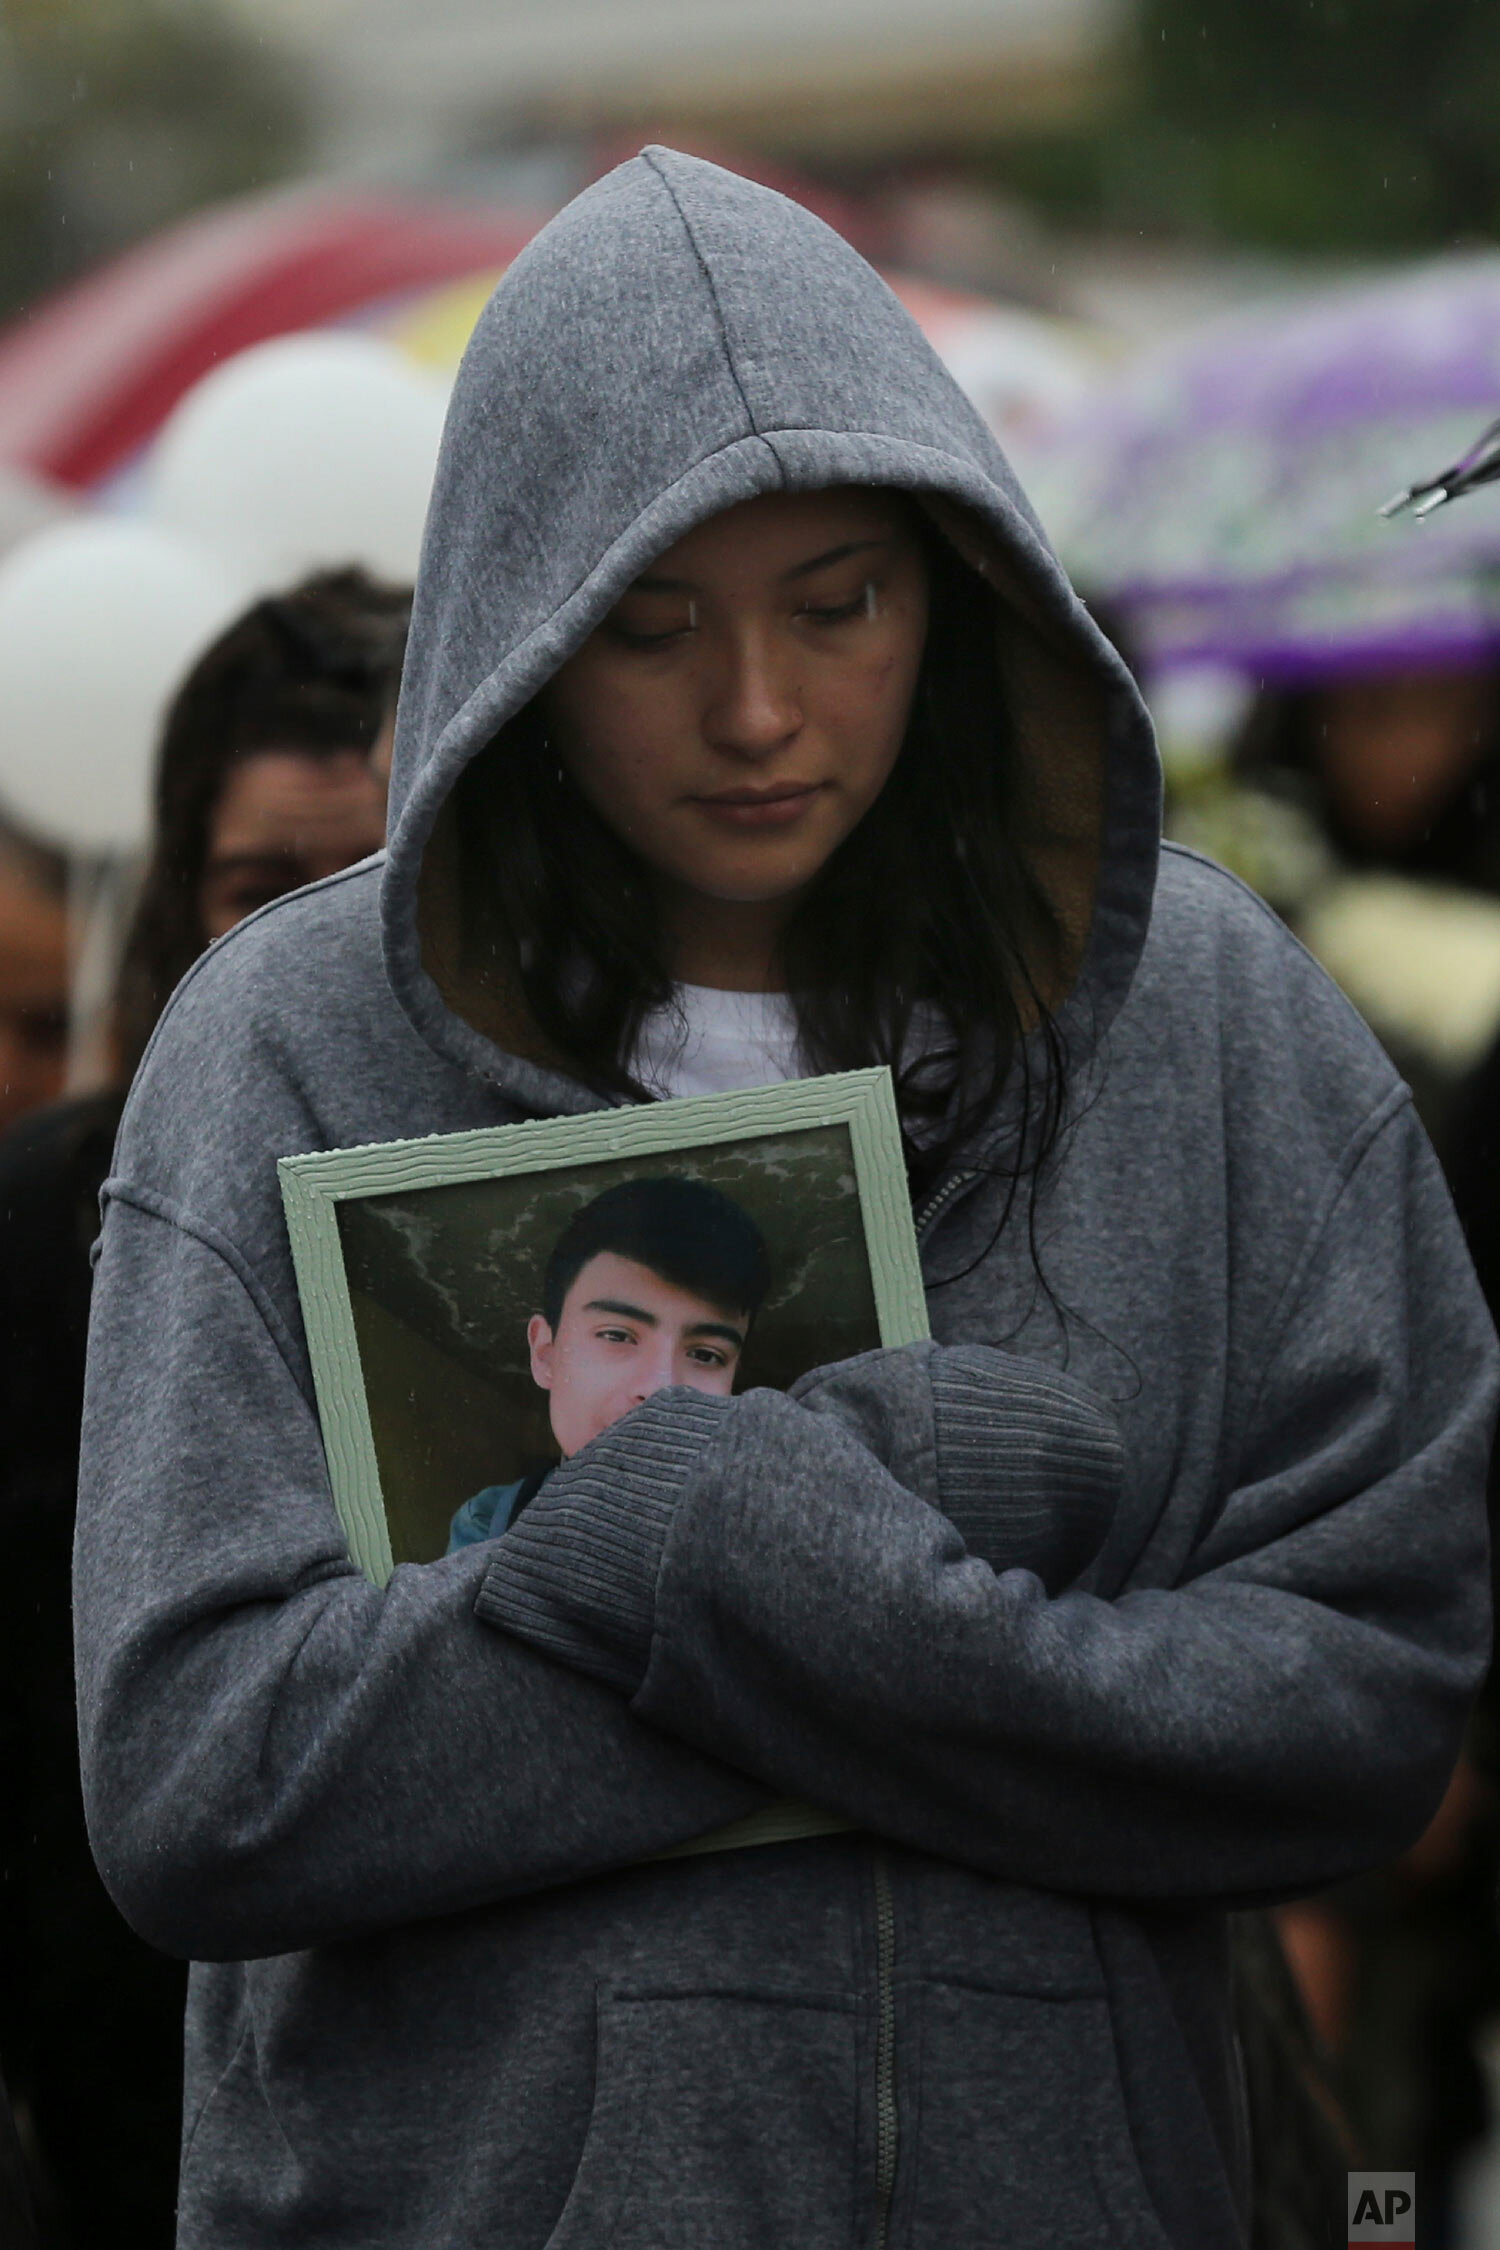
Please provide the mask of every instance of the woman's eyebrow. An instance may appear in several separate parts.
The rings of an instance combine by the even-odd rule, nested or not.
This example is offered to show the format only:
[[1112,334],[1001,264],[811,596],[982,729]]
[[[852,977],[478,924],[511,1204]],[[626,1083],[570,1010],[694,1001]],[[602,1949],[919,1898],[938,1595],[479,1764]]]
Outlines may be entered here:
[[[791,567],[782,576],[782,583],[790,583],[863,553],[874,551],[891,544],[886,536],[847,542]],[[652,594],[692,595],[697,589],[693,581],[646,573],[631,582],[628,592]]]
[[783,574],[783,582],[795,581],[857,555],[887,546],[890,542],[888,538],[879,537],[848,542],[793,567]]

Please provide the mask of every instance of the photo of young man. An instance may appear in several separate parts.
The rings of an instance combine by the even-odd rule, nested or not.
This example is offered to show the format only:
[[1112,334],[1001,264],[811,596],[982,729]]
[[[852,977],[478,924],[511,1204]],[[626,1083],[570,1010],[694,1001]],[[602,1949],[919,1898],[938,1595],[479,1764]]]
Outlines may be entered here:
[[[548,1396],[549,1422],[561,1457],[565,1460],[655,1392],[678,1384],[721,1395],[731,1393],[752,1321],[766,1294],[770,1276],[765,1241],[757,1225],[734,1200],[700,1180],[671,1176],[627,1181],[605,1191],[575,1213],[552,1249],[543,1280],[542,1307],[527,1323],[531,1378]],[[464,1503],[452,1520],[448,1553],[504,1532],[540,1488],[549,1471],[545,1469],[507,1484],[487,1487]]]

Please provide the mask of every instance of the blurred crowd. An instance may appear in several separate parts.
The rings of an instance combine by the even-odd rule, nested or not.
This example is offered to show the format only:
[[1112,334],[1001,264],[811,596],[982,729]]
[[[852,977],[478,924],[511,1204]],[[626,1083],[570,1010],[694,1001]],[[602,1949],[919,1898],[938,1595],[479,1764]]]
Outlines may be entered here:
[[173,698],[160,739],[150,846],[121,955],[110,1011],[106,1082],[66,1098],[69,938],[61,874],[53,856],[10,835],[0,925],[5,1136],[0,1141],[0,1533],[7,1557],[0,1587],[0,2055],[18,2126],[20,2160],[49,2245],[171,2244],[180,2119],[184,1969],[134,1938],[109,1901],[90,1858],[78,1780],[69,1585],[92,1239],[126,1087],[169,994],[206,946],[269,901],[357,862],[381,847],[394,703],[409,604],[407,593],[352,567],[320,573],[247,609],[199,658]]
[[[241,607],[179,678],[157,735],[150,838],[129,868],[133,895],[113,935],[100,1037],[79,1042],[81,958],[99,893],[80,890],[78,855],[5,811],[6,765],[0,757],[0,1433],[0,2051],[14,2145],[49,2250],[165,2250],[173,2230],[184,1971],[136,1941],[109,1904],[89,1857],[77,1779],[68,1582],[91,1242],[125,1090],[169,993],[205,947],[263,904],[378,850],[408,600],[367,540],[350,539],[364,563],[321,569]],[[1343,581],[1337,630],[1322,607],[1299,639],[1283,607],[1258,643],[1243,619],[1261,595],[1228,575],[1215,595],[1240,643],[1201,628],[1173,643],[1158,593],[1112,571],[1083,531],[1062,549],[1160,709],[1171,833],[1241,871],[1337,974],[1411,1081],[1449,1177],[1491,1307],[1500,1312],[1500,616],[1394,615],[1388,577]],[[1433,1827],[1400,1862],[1324,1896],[1245,1920],[1240,1935],[1245,2051],[1265,2156],[1259,2201],[1261,2243],[1291,2250],[1325,2240],[1308,2185],[1344,2163],[1420,2173],[1428,2240],[1456,2242],[1463,2170],[1495,2124],[1486,2057],[1500,2023],[1500,1690],[1491,1685],[1475,1714],[1469,1747]],[[984,353],[1001,333],[968,331],[974,394],[998,426],[1014,399]],[[409,484],[427,439],[419,431],[399,465]],[[1385,490],[1360,485],[1354,503],[1371,515]],[[1427,464],[1391,458],[1387,483]],[[1028,394],[1060,376],[1044,357]],[[1500,559],[1500,499],[1487,520]]]
[[[1460,985],[1467,971],[1461,933],[1445,962],[1443,908],[1457,898],[1481,911],[1500,897],[1500,664],[1443,664],[1347,672],[1256,696],[1230,749],[1225,780],[1239,801],[1221,838],[1232,857],[1236,817],[1258,847],[1262,807],[1292,808],[1316,837],[1324,894],[1344,879],[1386,883],[1349,980],[1360,996],[1377,995],[1374,1017],[1415,1091],[1448,1177],[1492,1314],[1500,1316],[1500,1028],[1455,1061],[1445,1044],[1378,1003],[1387,975],[1405,970],[1407,952],[1436,952],[1425,974]],[[1500,1794],[1500,1687],[1492,1674],[1473,1718],[1468,1746],[1437,1817],[1422,1840],[1397,1864],[1280,1911],[1275,1921],[1312,2035],[1311,2070],[1355,2164],[1416,2171],[1424,2187],[1425,2241],[1459,2243],[1465,2167],[1496,2124],[1490,2052],[1500,2016]],[[1302,921],[1315,951],[1323,938],[1314,891]],[[1193,812],[1169,801],[1168,821],[1194,831]],[[1500,1505],[1500,1475],[1491,1463],[1491,1523]],[[1437,934],[1425,923],[1436,901]]]

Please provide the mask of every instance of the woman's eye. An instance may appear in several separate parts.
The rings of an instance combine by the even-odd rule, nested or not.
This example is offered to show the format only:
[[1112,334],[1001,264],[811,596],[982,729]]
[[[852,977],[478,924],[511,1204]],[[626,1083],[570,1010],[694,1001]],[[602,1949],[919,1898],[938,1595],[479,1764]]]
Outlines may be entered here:
[[839,604],[804,605],[796,614],[818,625],[833,625],[876,614],[872,589],[866,588],[850,600]]
[[695,600],[669,601],[658,599],[643,619],[638,610],[633,617],[616,614],[606,620],[604,629],[619,643],[627,647],[641,649],[662,648],[692,632],[698,624],[697,604]]
[[624,646],[637,649],[653,649],[663,647],[685,635],[691,628],[685,624],[657,631],[645,631],[612,620],[607,628],[611,637]]

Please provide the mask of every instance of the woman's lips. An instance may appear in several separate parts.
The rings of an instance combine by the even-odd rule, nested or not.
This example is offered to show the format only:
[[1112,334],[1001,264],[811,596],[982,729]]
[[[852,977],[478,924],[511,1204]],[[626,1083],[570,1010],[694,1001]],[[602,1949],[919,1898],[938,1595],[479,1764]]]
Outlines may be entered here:
[[743,789],[696,797],[691,801],[713,818],[733,828],[772,828],[790,825],[800,817],[820,792],[822,784],[784,784],[761,790]]

